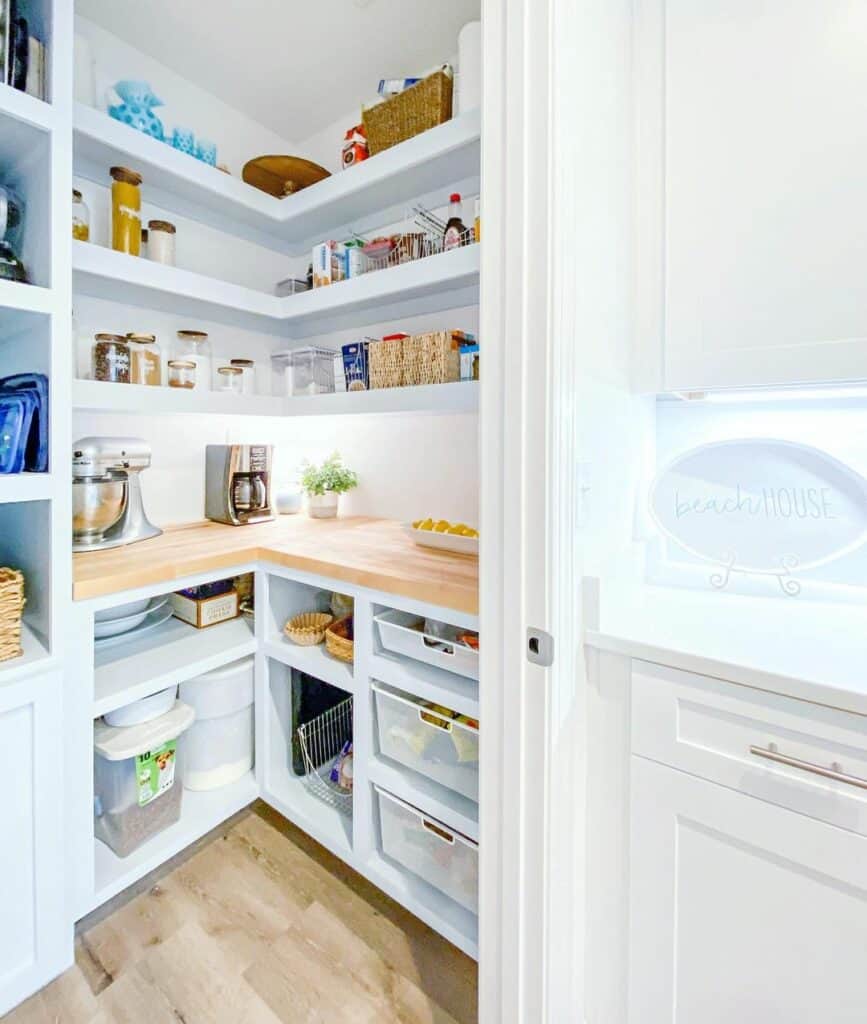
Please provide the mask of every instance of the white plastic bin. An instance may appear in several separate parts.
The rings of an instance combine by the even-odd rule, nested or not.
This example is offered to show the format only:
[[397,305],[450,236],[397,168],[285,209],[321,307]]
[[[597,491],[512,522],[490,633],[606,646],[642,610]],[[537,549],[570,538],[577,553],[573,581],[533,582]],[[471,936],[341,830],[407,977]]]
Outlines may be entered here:
[[470,719],[460,719],[435,709],[425,702],[373,682],[380,753],[437,783],[478,803],[479,777],[479,732],[477,723]]
[[222,787],[238,780],[251,770],[254,758],[254,660],[253,655],[210,671],[180,685],[181,699],[195,709],[196,719],[186,738],[184,786],[191,790],[209,790]]
[[95,835],[102,840],[120,857],[126,857],[149,839],[179,820],[182,800],[184,734],[194,720],[194,709],[178,701],[170,711],[156,719],[130,727],[111,727],[100,721],[94,726],[94,793]]
[[436,888],[471,912],[478,913],[478,847],[476,843],[426,815],[382,789],[376,787],[380,814],[381,844],[383,853]]
[[[479,676],[479,655],[477,651],[463,644],[424,633],[424,618],[414,614],[393,609],[375,616],[381,644],[387,650],[477,680]],[[454,627],[455,636],[463,631]]]

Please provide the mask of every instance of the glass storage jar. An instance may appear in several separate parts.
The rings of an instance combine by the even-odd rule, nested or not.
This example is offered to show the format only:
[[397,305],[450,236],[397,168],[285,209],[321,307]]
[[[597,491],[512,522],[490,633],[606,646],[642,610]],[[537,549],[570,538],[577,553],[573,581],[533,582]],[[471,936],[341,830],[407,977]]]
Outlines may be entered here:
[[140,254],[141,240],[141,201],[140,186],[143,180],[139,173],[128,168],[117,166],[111,168],[110,173],[113,180],[112,187],[112,246],[114,250],[137,256]]
[[92,374],[94,380],[117,383],[130,383],[130,354],[128,344],[124,336],[106,333],[99,333],[94,336],[94,344],[92,350]]
[[207,332],[192,330],[179,330],[177,334],[177,341],[174,353],[176,359],[193,362],[196,366],[195,387],[200,390],[209,390],[212,386],[211,368],[212,364],[212,351]]
[[128,333],[126,337],[129,346],[130,356],[130,382],[134,384],[160,386],[162,382],[161,353],[154,334]]
[[187,360],[170,360],[167,365],[168,369],[168,385],[173,388],[190,389],[195,388],[196,384],[197,368],[194,362]]
[[239,366],[220,366],[217,371],[217,390],[231,393],[239,395],[243,394],[243,371]]
[[256,393],[256,368],[254,360],[237,358],[230,360],[230,366],[239,368],[242,372],[242,393],[246,395],[251,395]]
[[161,220],[149,220],[147,229],[148,239],[147,257],[152,261],[175,266],[175,239],[176,229],[174,225],[169,222]]
[[72,237],[77,240],[84,241],[89,241],[90,219],[89,210],[84,200],[80,191],[72,189]]

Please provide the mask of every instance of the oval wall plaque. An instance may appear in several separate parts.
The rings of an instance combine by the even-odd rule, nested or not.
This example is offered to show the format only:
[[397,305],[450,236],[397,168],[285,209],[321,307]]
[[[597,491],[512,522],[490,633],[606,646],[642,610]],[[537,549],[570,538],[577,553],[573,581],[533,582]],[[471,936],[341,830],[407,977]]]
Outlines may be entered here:
[[788,441],[769,439],[743,439],[706,444],[681,454],[659,472],[650,490],[650,512],[662,531],[688,552],[725,568],[724,576],[711,577],[715,586],[725,586],[731,572],[775,575],[787,593],[797,593],[800,589],[793,581],[783,582],[796,568],[810,569],[841,557],[867,540],[867,480],[850,467],[819,449]]

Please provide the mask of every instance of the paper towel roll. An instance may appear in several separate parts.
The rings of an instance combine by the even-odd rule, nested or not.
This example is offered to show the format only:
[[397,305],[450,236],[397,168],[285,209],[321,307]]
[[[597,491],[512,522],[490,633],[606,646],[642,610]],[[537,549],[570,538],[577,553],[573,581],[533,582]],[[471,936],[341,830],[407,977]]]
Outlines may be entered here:
[[474,21],[466,24],[459,33],[458,42],[457,114],[481,107],[482,54],[482,34],[480,21]]

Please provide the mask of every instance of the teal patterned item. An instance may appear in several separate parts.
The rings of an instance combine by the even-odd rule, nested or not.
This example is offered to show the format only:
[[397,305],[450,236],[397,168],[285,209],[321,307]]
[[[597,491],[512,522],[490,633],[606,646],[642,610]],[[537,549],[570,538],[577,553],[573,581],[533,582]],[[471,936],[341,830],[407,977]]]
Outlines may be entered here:
[[154,107],[160,106],[164,103],[153,94],[148,82],[134,80],[123,80],[114,85],[114,90],[121,99],[121,103],[109,106],[108,111],[111,117],[136,129],[160,141],[165,141],[163,124],[153,111]]

